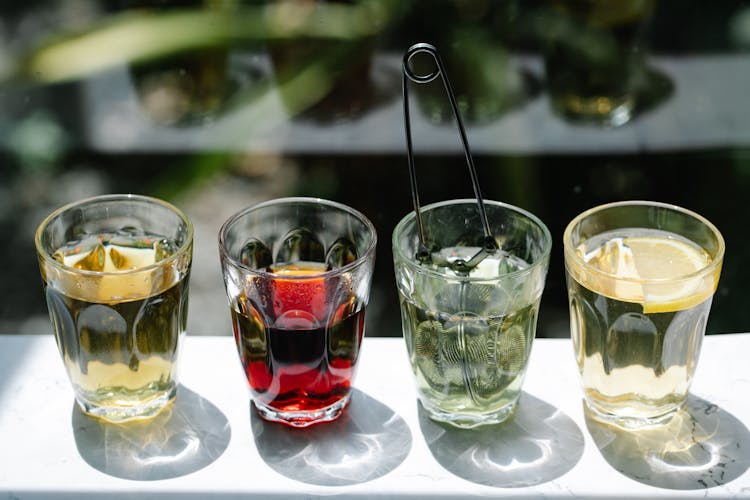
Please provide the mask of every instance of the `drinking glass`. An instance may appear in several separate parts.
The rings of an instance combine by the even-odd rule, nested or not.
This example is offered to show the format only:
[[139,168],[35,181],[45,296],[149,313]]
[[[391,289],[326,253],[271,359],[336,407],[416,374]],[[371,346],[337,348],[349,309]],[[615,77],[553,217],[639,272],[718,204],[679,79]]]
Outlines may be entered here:
[[[392,241],[396,281],[400,302],[403,331],[416,383],[419,401],[431,419],[466,428],[501,422],[511,416],[519,397],[535,332],[540,300],[543,291],[549,259],[551,239],[548,229],[537,217],[517,207],[493,201],[484,201],[491,234],[500,249],[485,258],[469,271],[458,271],[446,266],[420,262],[415,256],[421,246],[415,211],[404,217],[394,229]],[[432,245],[434,254],[447,261],[461,259],[466,263],[482,248],[484,235],[476,199],[446,201],[426,206],[421,209],[425,238]]]
[[376,234],[374,227],[362,214],[342,204],[314,198],[282,198],[259,204],[241,211],[223,224],[219,237],[220,257],[239,357],[250,387],[255,407],[263,418],[296,427],[303,427],[338,418],[348,403],[365,327],[365,312],[368,301],[375,256]]
[[582,382],[585,402],[594,417],[627,428],[639,428],[666,422],[684,406],[698,360],[713,295],[718,284],[725,248],[723,239],[716,227],[703,217],[686,209],[662,203],[643,201],[625,201],[592,208],[573,219],[564,231],[564,250],[570,309],[571,333]]
[[639,91],[644,86],[646,77],[645,50],[645,29],[654,7],[654,0],[546,0],[550,12],[549,23],[545,30],[546,43],[544,47],[546,73],[552,108],[559,115],[572,122],[611,126],[618,126],[630,121],[638,104],[637,100]]
[[49,311],[58,347],[78,403],[85,413],[115,422],[157,415],[175,396],[177,391],[177,364],[180,340],[186,330],[189,276],[192,256],[193,228],[191,222],[180,210],[162,200],[136,195],[105,195],[69,204],[52,213],[39,226],[34,237]]

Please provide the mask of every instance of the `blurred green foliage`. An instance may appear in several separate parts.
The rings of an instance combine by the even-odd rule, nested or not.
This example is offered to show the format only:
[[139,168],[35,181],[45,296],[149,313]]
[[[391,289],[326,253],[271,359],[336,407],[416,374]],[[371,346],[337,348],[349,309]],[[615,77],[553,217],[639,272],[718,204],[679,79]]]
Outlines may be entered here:
[[[22,2],[0,1],[0,228],[12,239],[0,258],[19,275],[0,284],[0,296],[9,299],[0,308],[0,319],[44,310],[40,294],[26,283],[37,274],[29,235],[42,213],[74,197],[109,191],[133,191],[173,199],[220,175],[242,176],[251,183],[279,173],[248,152],[190,146],[189,150],[130,151],[126,148],[99,151],[86,142],[88,112],[83,86],[109,71],[126,71],[149,129],[177,133],[196,130],[209,135],[216,120],[230,116],[237,121],[229,141],[242,143],[260,127],[268,129],[287,120],[299,120],[303,127],[321,127],[359,117],[401,97],[398,91],[384,94],[365,80],[378,54],[400,55],[412,43],[429,40],[442,52],[467,124],[478,127],[537,104],[544,91],[544,73],[520,71],[511,64],[514,55],[536,55],[559,20],[550,16],[550,0],[29,0]],[[750,155],[747,148],[718,147],[711,149],[601,155],[500,153],[476,158],[486,197],[517,204],[539,215],[557,237],[571,216],[597,203],[635,197],[657,199],[692,207],[716,222],[727,237],[729,251],[709,331],[747,330],[743,312],[748,303],[744,220],[750,215],[743,201],[750,187]],[[282,172],[293,177],[288,194],[311,195],[335,199],[356,206],[373,219],[382,235],[376,284],[385,296],[393,290],[388,243],[389,231],[410,208],[404,154],[285,153],[282,138],[277,138],[281,147],[271,164],[288,161],[295,167]],[[658,0],[648,31],[650,51],[671,56],[746,54],[750,46],[750,0]],[[424,201],[472,194],[458,146],[455,155],[426,155],[418,160]],[[416,105],[439,126],[452,119],[441,87],[434,92],[419,88]],[[546,296],[566,307],[561,259],[552,263]],[[238,56],[252,61],[254,74],[232,75]],[[542,318],[552,317],[553,307],[542,305]],[[398,82],[400,75],[394,71],[384,76]],[[738,134],[747,130],[747,123],[737,123]],[[111,108],[124,105],[111,95]],[[586,41],[585,49],[601,48]],[[565,36],[585,36],[572,30]]]

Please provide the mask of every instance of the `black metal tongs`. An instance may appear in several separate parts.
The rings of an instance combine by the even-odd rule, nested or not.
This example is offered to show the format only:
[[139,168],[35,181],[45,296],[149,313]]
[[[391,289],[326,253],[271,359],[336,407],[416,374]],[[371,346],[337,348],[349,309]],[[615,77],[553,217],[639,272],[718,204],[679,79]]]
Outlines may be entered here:
[[[437,50],[433,45],[426,43],[417,43],[409,48],[404,55],[402,67],[402,84],[404,107],[404,120],[412,197],[419,237],[419,244],[415,257],[421,264],[435,264],[439,266],[449,267],[455,271],[467,273],[488,256],[498,252],[498,246],[491,232],[485,209],[477,175],[464,126],[457,105],[454,93],[441,59]],[[435,245],[426,241],[420,206],[412,142],[408,88],[409,81],[419,84],[425,84],[434,81],[439,75],[442,79],[443,85],[449,100],[463,145],[467,164],[483,228],[483,236],[482,245],[479,251],[467,260],[461,258],[448,261],[439,252]],[[424,75],[416,74],[410,66],[411,58],[420,53],[427,53],[433,57],[436,67],[431,73]]]

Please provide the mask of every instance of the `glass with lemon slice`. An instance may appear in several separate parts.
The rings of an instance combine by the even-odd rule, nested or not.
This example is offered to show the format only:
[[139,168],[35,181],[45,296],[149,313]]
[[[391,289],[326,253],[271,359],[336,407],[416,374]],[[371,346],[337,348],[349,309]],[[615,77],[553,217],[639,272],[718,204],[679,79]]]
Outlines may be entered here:
[[714,225],[699,215],[679,207],[655,202],[629,201],[603,205],[582,213],[569,224],[564,233],[564,249],[568,286],[572,335],[586,403],[594,416],[627,428],[637,428],[667,421],[684,405],[697,363],[713,295],[718,283],[725,248],[723,238]]
[[156,415],[175,397],[177,388],[176,369],[179,341],[186,329],[188,285],[192,248],[192,224],[179,210],[160,200],[134,195],[107,195],[77,202],[59,209],[42,222],[36,233],[36,247],[49,310],[59,350],[80,407],[86,413],[115,422]]

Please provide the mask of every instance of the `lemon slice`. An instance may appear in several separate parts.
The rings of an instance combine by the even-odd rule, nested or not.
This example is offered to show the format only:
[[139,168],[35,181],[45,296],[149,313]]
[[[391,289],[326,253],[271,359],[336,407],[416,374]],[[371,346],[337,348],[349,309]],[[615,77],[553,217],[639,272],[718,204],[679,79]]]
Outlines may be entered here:
[[103,271],[108,272],[130,271],[149,266],[155,264],[155,251],[153,247],[146,247],[142,248],[111,245],[107,247],[107,253]]
[[704,301],[712,295],[718,281],[719,268],[709,275],[690,276],[711,263],[711,256],[701,248],[672,234],[660,232],[641,236],[623,236],[611,238],[586,253],[583,245],[577,250],[580,257],[591,266],[610,276],[588,276],[585,280],[586,284],[600,294],[619,300],[643,304],[644,313],[672,312],[690,308]]
[[152,293],[152,273],[146,271],[142,272],[128,272],[154,264],[155,260],[153,247],[137,248],[106,246],[99,244],[92,251],[63,256],[63,261],[66,265],[88,271],[102,272],[107,274],[86,276],[71,275],[65,287],[66,292],[78,298],[93,302],[109,303],[126,299],[131,300],[149,297]]
[[703,276],[684,278],[706,267],[711,261],[711,257],[701,248],[684,241],[671,238],[645,236],[624,239],[624,244],[630,248],[639,277],[650,282],[644,284],[644,298],[643,303],[644,313],[672,312],[689,308],[701,303],[714,293],[714,280],[705,280]]
[[674,279],[692,274],[708,265],[711,260],[710,256],[702,249],[692,244],[680,240],[655,236],[643,236],[641,237],[628,237],[623,239],[623,244],[629,248],[639,277],[646,280],[663,279]]

